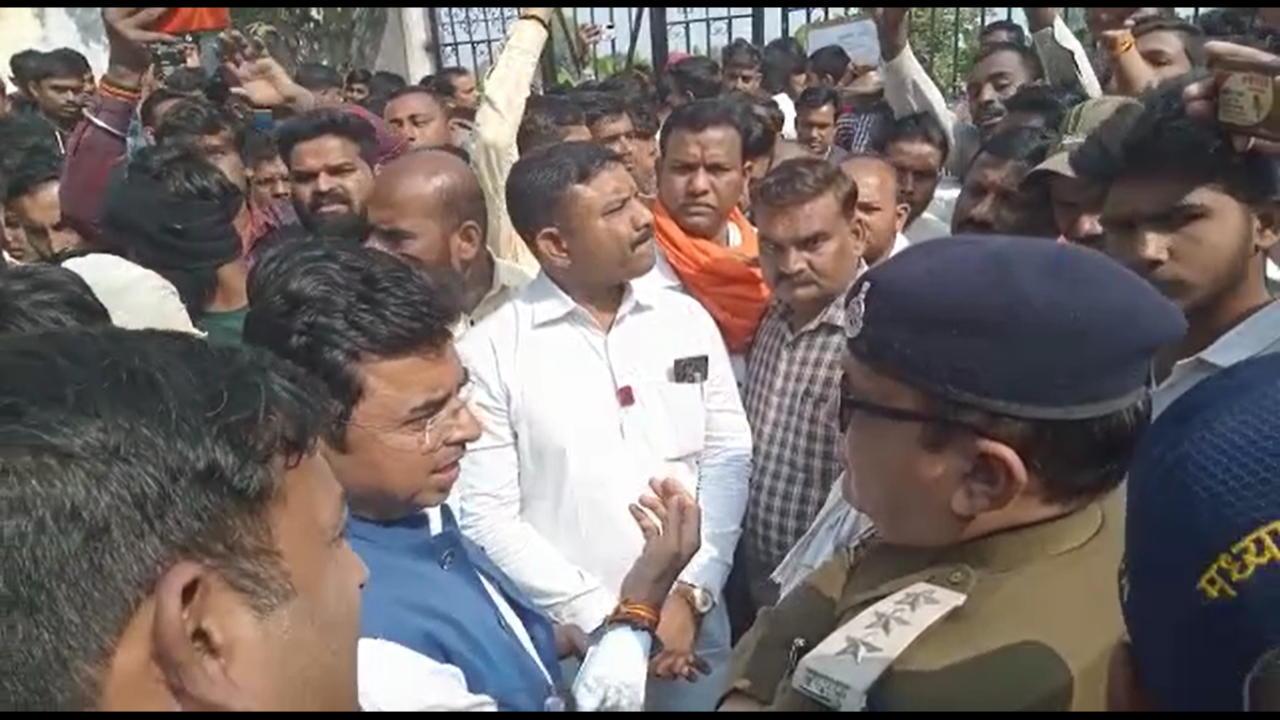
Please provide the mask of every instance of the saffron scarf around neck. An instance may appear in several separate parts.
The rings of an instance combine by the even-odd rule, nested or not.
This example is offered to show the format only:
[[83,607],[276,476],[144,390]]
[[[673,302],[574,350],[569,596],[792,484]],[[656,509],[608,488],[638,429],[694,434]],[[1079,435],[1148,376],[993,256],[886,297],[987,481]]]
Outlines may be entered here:
[[737,354],[745,352],[750,345],[769,301],[769,293],[758,264],[758,239],[755,230],[737,207],[728,219],[740,234],[741,244],[736,248],[728,248],[715,240],[695,237],[685,232],[660,203],[655,203],[655,238],[666,259],[689,293],[703,305],[718,326],[730,353]]

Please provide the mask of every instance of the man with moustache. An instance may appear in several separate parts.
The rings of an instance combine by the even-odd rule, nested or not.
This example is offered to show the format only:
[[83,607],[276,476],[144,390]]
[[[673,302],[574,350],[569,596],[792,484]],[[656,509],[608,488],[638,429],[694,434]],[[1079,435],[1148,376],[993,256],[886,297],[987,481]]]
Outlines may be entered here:
[[[345,495],[350,513],[345,536],[371,572],[362,597],[359,687],[361,705],[365,710],[536,711],[565,708],[558,660],[584,650],[588,641],[581,631],[567,625],[555,627],[478,546],[463,539],[448,500],[460,474],[459,461],[481,430],[463,397],[470,378],[454,347],[451,328],[457,317],[444,294],[427,274],[389,253],[349,245],[304,240],[268,251],[253,271],[245,339],[295,364],[324,382],[338,417],[326,428],[323,453]],[[648,543],[627,568],[621,596],[647,608],[662,602],[680,570],[697,549],[698,517],[692,498],[678,484],[668,480],[645,488],[629,497],[627,514],[634,524],[648,517],[634,504],[637,494],[657,493],[640,503],[667,520],[666,532],[683,539],[664,548]],[[602,617],[599,652],[585,666],[599,682],[642,687],[656,613],[622,606]],[[641,535],[651,540],[654,528],[641,524]]]
[[838,385],[843,345],[844,309],[843,294],[862,268],[867,226],[858,220],[859,190],[839,168],[820,158],[803,158],[782,162],[756,185],[753,204],[760,243],[760,265],[773,296],[746,361],[745,406],[752,430],[755,455],[742,543],[735,566],[735,580],[746,584],[745,607],[735,607],[735,627],[748,628],[760,609],[775,604],[778,590],[769,575],[813,521],[840,469],[838,434],[829,415]]
[[[685,294],[635,281],[654,267],[654,221],[621,157],[596,143],[565,143],[533,150],[514,164],[506,188],[511,222],[542,265],[542,271],[525,289],[465,335],[459,349],[475,385],[469,400],[483,431],[463,459],[462,527],[537,604],[559,620],[594,629],[626,593],[622,579],[637,556],[640,539],[627,523],[627,503],[654,477],[675,477],[696,493],[703,512],[703,545],[660,608],[657,634],[665,648],[652,665],[648,710],[711,710],[729,651],[728,621],[720,597],[740,532],[751,462],[751,436],[721,336],[703,306]],[[740,151],[734,130],[733,153]]]
[[303,226],[314,233],[330,238],[363,239],[366,230],[365,205],[373,184],[374,169],[378,156],[378,141],[374,127],[362,118],[337,110],[314,110],[285,122],[278,130],[278,143],[281,157],[289,169],[294,207]]
[[531,279],[518,265],[494,257],[486,240],[488,212],[483,191],[472,168],[452,153],[435,150],[418,150],[390,163],[376,176],[368,202],[367,214],[370,227],[369,246],[411,258],[428,268],[446,271],[460,283],[462,318],[454,330],[457,336],[496,310]]

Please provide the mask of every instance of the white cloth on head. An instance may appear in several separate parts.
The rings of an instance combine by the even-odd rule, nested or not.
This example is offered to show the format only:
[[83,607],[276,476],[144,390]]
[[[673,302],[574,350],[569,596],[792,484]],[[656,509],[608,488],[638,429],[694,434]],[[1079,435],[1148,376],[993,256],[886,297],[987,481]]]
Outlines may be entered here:
[[159,274],[118,256],[105,253],[94,253],[66,260],[62,266],[76,273],[88,284],[101,303],[106,307],[115,326],[128,329],[148,329],[177,331],[204,336],[194,326],[176,288]]

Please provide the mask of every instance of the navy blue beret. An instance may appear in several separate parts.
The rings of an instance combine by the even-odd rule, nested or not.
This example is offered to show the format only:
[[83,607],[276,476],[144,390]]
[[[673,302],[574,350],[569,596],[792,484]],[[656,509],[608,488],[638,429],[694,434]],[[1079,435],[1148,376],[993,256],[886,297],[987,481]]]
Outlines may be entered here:
[[847,345],[852,354],[867,365],[924,393],[999,414],[1026,419],[1071,420],[1098,417],[1128,408],[1148,391],[1151,363],[1158,348],[1180,340],[1187,328],[1182,312],[1146,281],[1098,251],[1029,237],[956,236],[914,245],[860,276],[847,295]]
[[1260,657],[1280,644],[1280,355],[1268,355],[1238,363],[1199,383],[1172,404],[1151,427],[1135,455],[1127,484],[1126,557],[1119,590],[1136,669],[1144,690],[1157,709],[1165,711],[1242,711],[1245,679]]

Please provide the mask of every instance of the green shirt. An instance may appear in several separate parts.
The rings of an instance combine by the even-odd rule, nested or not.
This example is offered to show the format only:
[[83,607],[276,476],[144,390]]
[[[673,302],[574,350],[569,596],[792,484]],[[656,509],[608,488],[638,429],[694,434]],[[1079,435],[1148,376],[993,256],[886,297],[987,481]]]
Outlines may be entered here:
[[210,342],[221,344],[233,344],[238,345],[242,343],[243,326],[248,310],[248,306],[230,311],[215,311],[207,312],[195,323],[198,329],[206,333]]

